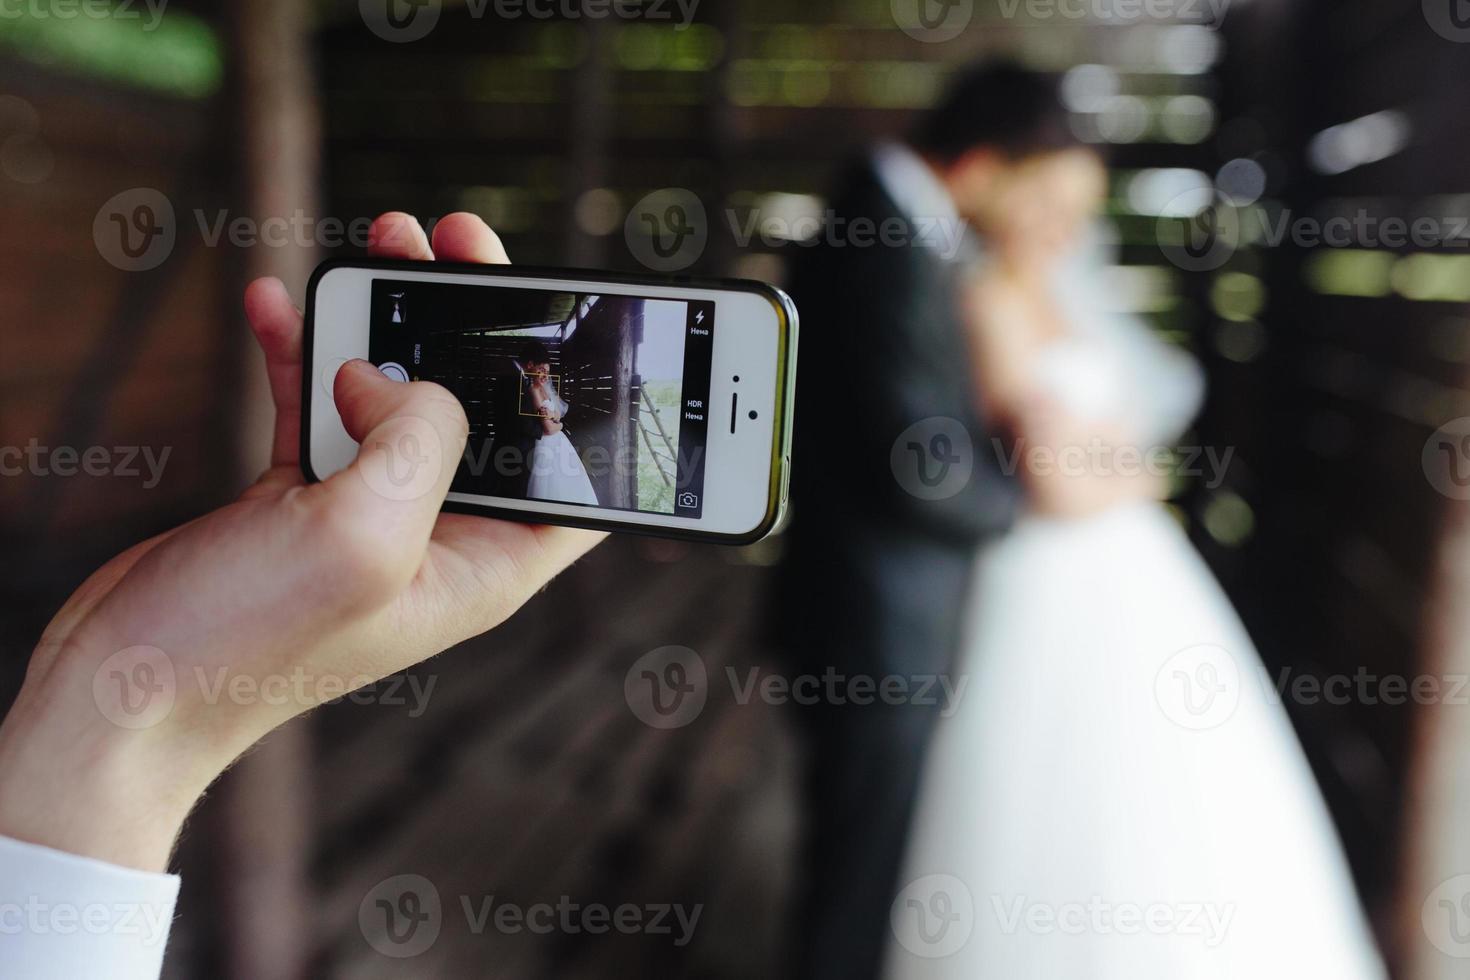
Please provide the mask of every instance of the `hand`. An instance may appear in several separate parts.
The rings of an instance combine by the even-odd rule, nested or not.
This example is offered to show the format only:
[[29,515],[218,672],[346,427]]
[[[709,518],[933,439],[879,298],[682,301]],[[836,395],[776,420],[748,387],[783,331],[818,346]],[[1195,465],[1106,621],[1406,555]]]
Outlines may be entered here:
[[[0,728],[0,834],[137,868],[162,870],[189,809],[218,774],[262,736],[292,717],[497,626],[560,571],[602,539],[598,533],[439,513],[467,439],[466,415],[452,394],[432,383],[394,383],[361,360],[347,363],[336,376],[334,397],[347,429],[362,445],[354,465],[317,485],[304,483],[298,461],[303,322],[279,280],[259,280],[245,292],[246,313],[265,356],[277,413],[271,467],[238,501],[129,549],[94,573],[65,604],[41,637],[16,704]],[[433,247],[414,218],[397,213],[380,216],[371,229],[372,255],[507,264],[499,238],[478,218],[464,213],[446,217],[435,228]],[[402,487],[390,481],[406,462],[410,476]]]

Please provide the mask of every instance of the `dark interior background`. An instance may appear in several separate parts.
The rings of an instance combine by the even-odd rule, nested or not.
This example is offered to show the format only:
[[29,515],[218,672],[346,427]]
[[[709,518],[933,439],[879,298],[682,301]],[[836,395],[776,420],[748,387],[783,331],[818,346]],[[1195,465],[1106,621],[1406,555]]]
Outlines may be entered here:
[[[1460,246],[1390,248],[1372,239],[1333,249],[1248,238],[1219,269],[1183,270],[1160,249],[1159,189],[1260,178],[1250,215],[1470,215],[1470,47],[1446,35],[1438,7],[1413,0],[1238,0],[1219,24],[1012,17],[984,0],[959,38],[923,44],[898,29],[887,0],[705,0],[687,30],[652,22],[480,17],[452,2],[428,39],[393,45],[372,34],[349,2],[172,3],[155,31],[124,20],[0,19],[0,445],[168,447],[164,479],[0,477],[0,704],[14,692],[39,629],[89,570],[124,546],[230,498],[260,465],[262,386],[239,311],[242,285],[255,274],[281,274],[298,298],[316,260],[362,249],[338,240],[245,246],[212,237],[221,217],[335,219],[345,227],[392,208],[430,219],[462,208],[485,216],[517,262],[640,270],[623,222],[632,204],[660,187],[692,190],[708,210],[708,244],[692,272],[781,280],[792,246],[738,239],[750,222],[818,211],[829,180],[852,152],[901,130],[968,58],[1000,52],[1067,75],[1079,127],[1108,149],[1114,177],[1108,215],[1118,296],[1205,363],[1213,391],[1195,441],[1237,452],[1225,485],[1180,487],[1179,514],[1237,603],[1273,673],[1463,677],[1470,659],[1461,587],[1470,554],[1464,503],[1437,492],[1421,455],[1436,428],[1470,412],[1470,255]],[[369,889],[391,874],[424,873],[446,894],[501,895],[508,901],[701,902],[706,908],[694,942],[677,948],[664,936],[447,935],[411,967],[422,977],[775,976],[792,935],[799,745],[782,709],[715,699],[695,725],[669,732],[643,726],[622,701],[622,676],[638,656],[671,643],[696,649],[714,672],[772,665],[762,628],[779,540],[732,551],[621,537],[608,543],[499,629],[412,672],[433,694],[416,717],[380,684],[377,703],[331,705],[279,733],[231,773],[196,815],[178,861],[187,889],[168,968],[170,977],[402,976],[362,940],[356,910]],[[1357,700],[1289,706],[1328,796],[1374,924],[1399,977],[1460,976],[1420,931],[1419,906],[1438,882],[1469,869],[1467,797],[1454,781],[1470,762],[1465,704]],[[111,197],[150,187],[172,202],[178,239],[168,260],[150,271],[121,272],[100,252],[93,225]],[[1332,127],[1390,112],[1356,164],[1331,167]],[[825,338],[806,336],[802,357],[820,357]]]

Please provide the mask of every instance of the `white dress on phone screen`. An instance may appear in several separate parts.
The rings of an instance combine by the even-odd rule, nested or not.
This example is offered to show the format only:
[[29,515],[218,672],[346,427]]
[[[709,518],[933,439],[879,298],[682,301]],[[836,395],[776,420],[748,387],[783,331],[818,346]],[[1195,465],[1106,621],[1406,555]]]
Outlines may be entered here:
[[[564,430],[549,434],[544,434],[536,441],[532,456],[527,494],[530,499],[597,506],[599,502],[586,470],[571,441]],[[567,404],[549,384],[544,390],[548,394],[554,417],[561,419],[569,408]]]

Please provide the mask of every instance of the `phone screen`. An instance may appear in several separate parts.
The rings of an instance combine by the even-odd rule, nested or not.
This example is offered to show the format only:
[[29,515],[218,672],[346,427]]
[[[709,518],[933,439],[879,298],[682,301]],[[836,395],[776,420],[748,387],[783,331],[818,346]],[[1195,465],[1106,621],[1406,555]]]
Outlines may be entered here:
[[697,518],[702,512],[715,302],[387,279],[373,280],[368,358],[391,378],[434,381],[455,393],[469,418],[469,441],[451,489],[465,493]]

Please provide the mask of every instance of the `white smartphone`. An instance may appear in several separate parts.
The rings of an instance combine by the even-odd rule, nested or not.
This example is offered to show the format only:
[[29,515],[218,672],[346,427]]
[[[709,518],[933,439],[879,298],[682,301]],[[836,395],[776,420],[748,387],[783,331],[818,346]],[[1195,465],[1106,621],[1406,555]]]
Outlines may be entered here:
[[394,380],[434,380],[457,395],[469,419],[471,433],[445,508],[522,521],[637,532],[724,543],[748,543],[771,533],[784,517],[789,476],[797,328],[797,312],[786,294],[760,282],[640,277],[578,271],[382,260],[329,260],[316,270],[308,288],[301,463],[308,479],[321,480],[351,464],[359,448],[344,429],[332,396],[336,372],[347,359],[365,358]]

